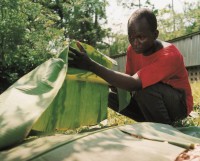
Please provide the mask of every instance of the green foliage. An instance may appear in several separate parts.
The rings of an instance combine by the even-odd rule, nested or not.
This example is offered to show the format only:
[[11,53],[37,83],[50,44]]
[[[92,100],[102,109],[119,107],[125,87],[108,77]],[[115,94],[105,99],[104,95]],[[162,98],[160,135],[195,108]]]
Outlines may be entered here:
[[125,53],[129,43],[128,44],[128,39],[126,35],[120,34],[113,34],[112,37],[113,41],[114,40],[112,44],[109,48],[108,54],[109,52],[110,56],[115,55],[121,54]]
[[110,53],[111,55],[115,53],[120,54],[122,54],[126,52],[128,42],[127,35],[126,37],[123,35],[119,35],[117,36],[116,37],[116,38],[113,44],[110,48]]
[[56,47],[58,48],[61,46],[63,31],[52,27],[54,25],[54,21],[50,19],[57,17],[56,15],[50,13],[44,8],[40,5],[32,2],[28,0],[17,0],[13,2],[15,3],[5,0],[1,3],[0,30],[0,47],[1,45],[0,53],[1,57],[0,61],[2,64],[0,71],[1,76],[0,79],[3,84],[0,89],[0,92],[4,90],[23,75],[31,70],[43,62],[50,57],[52,53],[49,43],[52,41],[59,41],[60,45]]
[[186,25],[186,33],[188,34],[192,32],[199,31],[200,29],[200,20],[199,22],[200,16],[200,3],[199,1],[195,3],[185,3],[185,6],[186,6],[184,10],[185,21]]
[[91,45],[95,47],[97,42],[101,42],[104,37],[105,37],[107,33],[107,29],[102,29],[101,26],[100,21],[104,23],[106,22],[105,8],[106,4],[104,0],[91,0],[86,2],[85,0],[77,0],[70,4],[70,9],[72,10],[68,10],[68,13],[65,13],[65,17],[66,23],[68,26],[66,28],[66,34],[69,35],[69,38],[76,39]]
[[106,23],[106,15],[105,8],[107,4],[108,3],[104,0],[91,0],[87,1],[83,0],[68,0],[70,1],[62,0],[58,1],[48,0],[39,1],[41,0],[35,0],[36,3],[40,3],[40,4],[48,9],[52,12],[56,12],[60,19],[57,26],[60,28],[63,28],[65,33],[65,37],[72,39],[76,39],[82,42],[84,42],[95,47],[98,42],[102,42],[102,40],[107,34],[108,30],[101,27],[102,24]]
[[131,0],[126,1],[128,0],[117,0],[118,4],[122,5],[123,7],[128,8],[133,10],[134,9],[143,7],[150,8],[153,10],[155,9],[154,5],[149,1],[151,0],[147,0],[143,3],[141,3],[141,0],[133,0],[135,1]]
[[94,0],[86,1],[72,0],[68,1],[64,0],[24,0],[8,1],[10,0],[2,0],[0,4],[0,62],[1,66],[0,71],[0,80],[1,84],[0,89],[0,93],[4,91],[8,87],[21,77],[49,58],[54,56],[61,51],[67,43],[67,38],[76,39],[94,46],[99,42],[101,43],[103,38],[107,35],[107,29],[102,29],[101,24],[106,22],[105,7],[107,3],[102,0]]
[[[12,63],[14,54],[20,44],[22,44],[25,33],[26,17],[23,15],[19,14],[20,6],[20,1],[18,0],[14,1],[14,3],[11,3],[7,0],[2,0],[0,6],[0,60],[1,68],[0,73],[1,77],[0,80],[3,85],[5,85],[6,81],[11,82],[18,77],[18,73],[12,72],[11,71],[16,68],[11,66],[8,70],[8,66]],[[0,90],[1,92],[1,88],[5,88],[1,86]]]
[[200,16],[200,9],[199,11],[200,6],[200,2],[188,2],[183,5],[184,7],[184,12],[182,13],[178,13],[174,12],[172,6],[170,5],[166,6],[166,8],[159,10],[157,18],[158,18],[158,28],[160,32],[159,37],[161,39],[166,41],[167,40],[168,40],[179,37],[184,35],[189,34],[193,32],[199,31],[200,28],[200,24],[199,20]]

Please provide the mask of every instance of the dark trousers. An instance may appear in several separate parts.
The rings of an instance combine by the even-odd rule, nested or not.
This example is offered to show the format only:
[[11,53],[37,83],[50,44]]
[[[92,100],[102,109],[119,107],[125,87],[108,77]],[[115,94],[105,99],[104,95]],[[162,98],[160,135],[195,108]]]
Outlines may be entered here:
[[113,100],[118,98],[115,92],[110,92],[109,97],[108,106],[112,109],[136,121],[141,122],[154,122],[168,124],[173,124],[174,122],[184,118],[187,116],[187,109],[186,102],[185,93],[186,92],[175,89],[172,87],[166,84],[161,83],[157,83],[157,84],[147,87],[141,90],[135,92],[135,93],[132,97],[130,103],[126,108],[121,111],[118,111],[118,105],[117,101]]

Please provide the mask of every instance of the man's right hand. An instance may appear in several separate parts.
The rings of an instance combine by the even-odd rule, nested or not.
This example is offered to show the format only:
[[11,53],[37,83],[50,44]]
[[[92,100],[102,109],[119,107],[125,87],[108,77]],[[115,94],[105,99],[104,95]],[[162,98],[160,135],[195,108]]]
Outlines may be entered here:
[[109,84],[114,86],[120,88],[130,91],[134,91],[142,88],[142,84],[141,81],[138,76],[136,72],[136,74],[132,76],[109,69],[98,63],[89,58],[86,52],[82,46],[81,47],[80,43],[77,43],[77,45],[80,50],[81,51],[77,51],[76,49],[70,47],[69,58],[69,66],[77,68],[82,69],[88,70],[94,73],[109,83]]
[[77,68],[91,71],[93,63],[93,60],[88,57],[90,56],[88,56],[86,51],[85,50],[79,42],[77,42],[77,45],[80,50],[80,51],[77,50],[71,47],[69,47],[69,58],[68,62],[70,67],[74,67]]

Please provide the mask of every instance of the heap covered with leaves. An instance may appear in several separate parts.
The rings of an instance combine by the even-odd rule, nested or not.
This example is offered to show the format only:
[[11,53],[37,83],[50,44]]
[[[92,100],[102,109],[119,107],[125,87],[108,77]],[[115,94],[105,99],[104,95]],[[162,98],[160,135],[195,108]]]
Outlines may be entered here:
[[[107,118],[108,84],[103,80],[94,74],[90,72],[73,68],[68,68],[67,61],[68,63],[68,46],[59,54],[57,58],[51,58],[21,78],[3,93],[0,96],[0,129],[1,127],[0,136],[0,149],[4,148],[22,141],[31,131],[38,132],[54,132],[57,130],[62,130],[71,129],[85,125],[94,125]],[[82,45],[90,57],[94,60],[108,68],[112,68],[117,62],[102,54],[90,46],[82,43]],[[77,49],[76,41],[71,41],[69,45]]]

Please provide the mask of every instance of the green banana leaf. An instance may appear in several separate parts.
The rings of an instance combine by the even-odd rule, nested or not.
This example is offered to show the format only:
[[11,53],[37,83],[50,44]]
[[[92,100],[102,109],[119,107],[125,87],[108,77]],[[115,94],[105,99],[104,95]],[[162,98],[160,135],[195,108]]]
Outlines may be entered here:
[[129,105],[131,99],[131,95],[130,92],[127,91],[119,88],[117,88],[118,97],[119,101],[119,111],[123,110],[125,108]]
[[194,147],[195,144],[200,144],[200,138],[193,137],[189,135],[187,135],[181,132],[173,127],[169,125],[156,123],[144,122],[142,123],[136,123],[132,125],[129,125],[121,127],[120,130],[125,132],[136,137],[140,138],[144,138],[150,140],[163,142],[167,142],[174,145],[185,148],[190,148]]
[[2,94],[0,96],[0,149],[7,147],[22,141],[26,137],[30,131],[34,123],[39,117],[46,109],[51,103],[56,96],[58,92],[62,85],[65,78],[67,67],[65,63],[64,63],[62,59],[50,59],[26,75],[21,78]]
[[104,85],[92,83],[84,82],[77,81],[65,80],[62,87],[53,102],[37,121],[32,128],[33,130],[38,131],[51,132],[57,130],[62,130],[71,129],[86,125],[94,125],[107,118],[107,99],[108,87]]
[[[59,92],[56,97],[52,103],[45,112],[41,116],[33,126],[32,130],[37,131],[49,132],[57,130],[64,130],[71,129],[86,125],[94,125],[98,123],[107,118],[108,90],[108,84],[102,79],[91,72],[74,68],[68,68],[67,74],[63,84]],[[86,51],[90,58],[103,65],[106,67],[111,68],[117,63],[108,57],[99,52],[92,47],[86,44],[82,43],[81,44]],[[78,50],[80,49],[76,46],[76,41],[71,41],[70,46]],[[61,53],[59,57],[65,58],[64,54]]]
[[[42,64],[32,71],[21,78],[0,96],[0,150],[6,147],[11,146],[24,140],[24,139],[31,131],[54,132],[58,129],[60,130],[78,127],[82,125],[91,125],[99,123],[99,122],[107,117],[107,101],[108,87],[106,82],[90,72],[72,68],[67,69],[68,55],[68,45],[58,56],[57,58],[53,58]],[[116,62],[100,53],[89,45],[82,43],[89,56],[101,64],[111,68]],[[76,45],[76,41],[72,41],[70,45],[78,49]]]
[[188,127],[177,127],[176,129],[185,134],[198,138],[200,138],[200,127],[198,126],[192,126]]
[[0,153],[0,160],[12,161],[25,160],[29,160],[33,161],[38,160],[59,161],[63,160],[72,161],[92,161],[90,160],[100,161],[104,160],[109,161],[123,161],[121,160],[131,161],[135,160],[142,161],[174,161],[179,154],[186,150],[185,148],[179,147],[171,144],[149,140],[141,138],[141,139],[127,134],[123,132],[118,128],[114,127],[114,128],[103,129],[93,132],[89,132],[81,134],[71,135],[58,135],[39,138],[35,140],[27,142],[16,147]]

